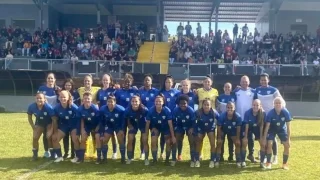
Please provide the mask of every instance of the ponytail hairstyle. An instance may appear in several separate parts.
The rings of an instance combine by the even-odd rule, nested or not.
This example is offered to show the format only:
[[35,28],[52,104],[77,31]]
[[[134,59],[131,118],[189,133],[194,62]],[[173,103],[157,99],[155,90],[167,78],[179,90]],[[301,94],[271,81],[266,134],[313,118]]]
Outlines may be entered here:
[[53,75],[54,81],[55,79],[53,88],[56,96],[57,95],[60,93],[61,89],[60,87],[56,85],[56,77],[54,73],[53,72],[49,72],[46,76],[46,81],[49,75]]
[[131,74],[127,73],[126,73],[123,79],[122,86],[123,86],[125,81],[131,81],[131,86],[134,80],[133,76]]
[[139,101],[140,102],[139,105],[136,115],[136,118],[139,119],[140,119],[142,114],[144,114],[145,110],[145,107],[142,103],[140,96],[136,95],[134,95],[133,97],[132,95],[131,101],[133,98],[137,98]]
[[[167,75],[164,80],[163,83],[161,90],[162,91],[166,91],[166,86],[165,85],[167,80],[170,79],[171,79],[171,80],[174,84],[174,79],[172,75]],[[171,88],[172,88],[172,87],[171,86]]]
[[[185,82],[189,85],[189,92],[191,89],[191,82],[188,78],[186,79],[185,79],[180,82],[181,86],[182,86],[182,83]],[[180,90],[183,91],[183,89]],[[181,87],[181,88],[182,88],[183,87]]]
[[165,97],[162,93],[158,93],[160,94],[156,96],[155,99],[155,101],[158,97],[159,98],[163,100],[163,106],[165,106],[165,101],[166,103],[165,98]]
[[258,110],[257,117],[258,121],[258,125],[259,127],[263,124],[265,116],[264,115],[264,111],[262,107]]
[[70,78],[69,78],[65,80],[63,84],[62,90],[66,90],[65,87],[66,83],[70,83],[72,87],[71,88],[70,92],[73,92],[74,90],[74,83],[72,79]]
[[59,93],[67,93],[68,97],[67,104],[70,109],[73,103],[73,98],[70,92],[66,90],[63,90]]
[[111,94],[107,97],[107,101],[110,100],[114,100],[112,101],[116,102],[116,97],[112,94]]
[[[110,88],[114,88],[115,84],[114,80],[111,74],[110,73],[106,73],[102,75],[104,76],[101,77],[101,82],[102,80],[105,75],[109,76],[110,82],[110,86],[109,84]],[[102,84],[102,82],[100,83]],[[104,85],[102,85],[102,86],[103,86]]]
[[202,102],[201,107],[198,111],[198,114],[197,114],[200,119],[204,111],[203,106],[205,102],[208,102],[211,106],[209,113],[209,114],[213,114],[214,112],[212,108],[211,100],[209,98],[205,98]]

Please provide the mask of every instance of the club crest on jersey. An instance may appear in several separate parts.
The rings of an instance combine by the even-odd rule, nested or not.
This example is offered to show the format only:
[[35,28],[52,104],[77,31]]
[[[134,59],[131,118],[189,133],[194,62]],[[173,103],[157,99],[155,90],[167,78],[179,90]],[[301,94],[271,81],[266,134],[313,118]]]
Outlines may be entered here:
[[222,99],[222,102],[225,102],[225,99]]
[[162,116],[163,119],[167,118],[165,117],[167,116]]
[[284,121],[285,119],[286,118],[282,117],[281,120]]
[[267,94],[270,94],[271,92],[272,91],[267,91]]
[[68,112],[71,116],[72,112],[72,111],[68,111]]
[[155,94],[151,93],[150,96],[153,97],[154,95]]
[[149,97],[146,97],[146,101],[149,101]]
[[172,93],[169,94],[173,97],[175,95]]
[[68,120],[69,118],[69,116],[65,116],[65,119]]
[[170,102],[170,98],[167,98],[167,102]]
[[213,120],[214,119],[210,118],[209,121],[212,122]]
[[133,96],[133,93],[130,93],[130,96]]
[[262,91],[258,91],[259,95],[261,92]]
[[236,122],[232,122],[233,125],[236,125]]
[[47,114],[47,112],[42,113],[46,116]]
[[231,101],[234,102],[235,101],[234,98],[231,98]]
[[104,100],[107,100],[107,97],[103,97]]
[[189,97],[189,100],[192,100],[192,97]]
[[91,116],[95,116],[95,113],[93,112],[92,111]]
[[129,98],[126,98],[127,103],[129,100]]
[[117,119],[119,115],[117,114],[115,114],[115,116]]
[[42,91],[43,94],[46,95],[46,91]]
[[189,119],[189,115],[187,115],[186,118]]

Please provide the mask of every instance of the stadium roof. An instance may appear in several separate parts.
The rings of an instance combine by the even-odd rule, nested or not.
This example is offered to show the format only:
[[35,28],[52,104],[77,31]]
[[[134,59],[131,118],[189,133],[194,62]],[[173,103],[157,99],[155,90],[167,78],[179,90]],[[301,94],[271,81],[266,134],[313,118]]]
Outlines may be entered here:
[[259,13],[263,7],[263,6],[268,5],[269,0],[57,0],[55,1],[64,4],[98,4],[102,5],[103,9],[107,9],[110,13],[107,14],[113,14],[113,8],[116,6],[126,5],[127,6],[159,6],[160,4],[161,9],[161,13],[163,13],[164,21],[185,21],[204,22],[208,22],[210,19],[215,22],[215,13],[218,8],[218,22],[241,22],[254,23],[259,15]]

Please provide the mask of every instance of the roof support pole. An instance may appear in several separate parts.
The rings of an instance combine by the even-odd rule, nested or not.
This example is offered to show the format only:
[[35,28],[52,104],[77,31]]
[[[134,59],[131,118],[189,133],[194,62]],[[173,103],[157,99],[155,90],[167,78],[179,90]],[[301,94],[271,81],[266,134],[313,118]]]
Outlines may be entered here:
[[217,34],[218,30],[218,17],[219,9],[217,8],[215,12],[215,34]]
[[100,25],[101,23],[101,17],[100,4],[100,0],[96,0],[96,4],[95,2],[97,13],[97,25]]

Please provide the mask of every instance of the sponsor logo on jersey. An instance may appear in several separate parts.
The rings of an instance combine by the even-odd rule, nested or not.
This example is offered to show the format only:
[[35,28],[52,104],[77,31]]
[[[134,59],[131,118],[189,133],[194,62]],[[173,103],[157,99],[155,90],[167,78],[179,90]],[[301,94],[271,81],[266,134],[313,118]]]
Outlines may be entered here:
[[47,112],[42,113],[46,116],[47,114]]
[[68,112],[71,116],[72,112],[72,111],[68,111]]
[[165,117],[167,116],[162,116],[163,119],[167,118]]
[[285,119],[285,117],[282,117],[281,120],[284,121]]

